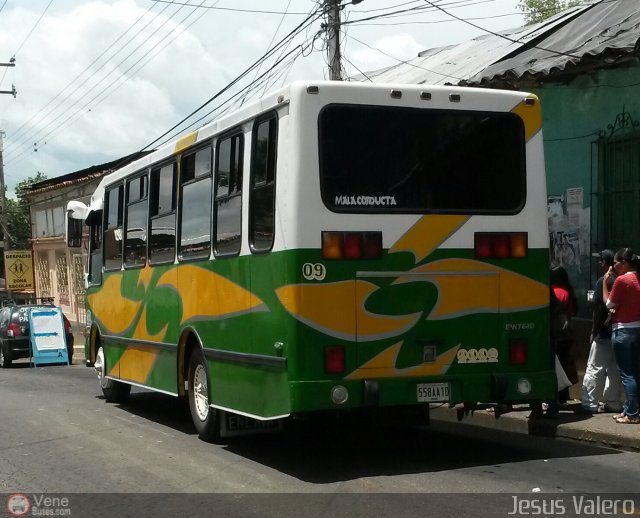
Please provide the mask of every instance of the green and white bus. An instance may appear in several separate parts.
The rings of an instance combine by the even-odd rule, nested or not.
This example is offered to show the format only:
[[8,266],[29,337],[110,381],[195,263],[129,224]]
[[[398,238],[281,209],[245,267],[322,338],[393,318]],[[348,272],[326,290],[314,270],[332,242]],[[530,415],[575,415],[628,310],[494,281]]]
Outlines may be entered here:
[[88,224],[90,237],[87,282],[87,364],[96,368],[106,400],[122,401],[134,384],[175,396],[188,396],[194,424],[202,440],[217,440],[245,417],[263,422],[324,412],[351,413],[415,408],[427,415],[430,403],[534,403],[552,397],[557,387],[549,341],[549,245],[540,102],[534,95],[518,92],[439,86],[298,81],[104,177],[87,205],[70,201],[67,214]]

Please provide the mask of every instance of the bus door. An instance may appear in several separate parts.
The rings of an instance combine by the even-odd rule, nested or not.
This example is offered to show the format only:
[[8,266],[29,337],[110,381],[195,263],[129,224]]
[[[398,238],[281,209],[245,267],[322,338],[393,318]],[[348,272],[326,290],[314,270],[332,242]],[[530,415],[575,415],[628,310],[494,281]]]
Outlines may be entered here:
[[497,271],[478,262],[452,259],[444,259],[425,264],[409,272],[363,272],[358,274],[356,281],[356,323],[358,350],[358,364],[364,376],[379,377],[436,376],[459,372],[461,364],[475,364],[474,370],[487,370],[476,365],[494,364],[498,361],[500,276]]

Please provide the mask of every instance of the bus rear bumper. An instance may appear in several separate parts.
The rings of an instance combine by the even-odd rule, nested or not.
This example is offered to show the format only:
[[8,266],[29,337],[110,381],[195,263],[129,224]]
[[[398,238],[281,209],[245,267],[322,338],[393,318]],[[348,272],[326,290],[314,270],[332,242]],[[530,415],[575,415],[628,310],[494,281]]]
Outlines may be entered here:
[[[557,392],[555,371],[546,371],[497,373],[487,373],[462,376],[458,375],[445,378],[376,378],[357,380],[331,380],[296,382],[290,382],[292,413],[325,410],[342,410],[371,407],[405,406],[432,403],[454,404],[461,403],[523,403],[551,400]],[[438,396],[438,390],[434,396],[428,396],[430,386],[445,390],[439,393],[447,396]]]

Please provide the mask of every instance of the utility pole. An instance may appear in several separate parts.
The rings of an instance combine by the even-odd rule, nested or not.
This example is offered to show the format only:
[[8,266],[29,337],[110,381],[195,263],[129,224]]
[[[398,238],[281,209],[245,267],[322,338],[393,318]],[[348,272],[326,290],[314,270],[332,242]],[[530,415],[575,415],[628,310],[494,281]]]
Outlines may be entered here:
[[[12,84],[12,89],[8,91],[7,90],[1,91],[0,90],[0,94],[11,94],[15,98],[17,94],[16,90],[15,85]],[[10,63],[0,63],[1,68],[2,67],[15,67],[15,58],[12,57],[9,62]]]
[[327,22],[326,29],[328,34],[327,41],[328,62],[329,70],[329,78],[332,80],[342,80],[341,67],[340,41],[339,37],[340,33],[340,0],[325,0],[325,8],[327,15]]
[[[327,16],[327,22],[323,27],[327,33],[327,51],[329,71],[329,76],[330,80],[343,80],[342,75],[341,61],[340,38],[341,17],[340,14],[342,0],[325,0],[324,5],[324,9]],[[352,0],[347,4],[356,5],[364,0]]]
[[[6,205],[4,173],[3,146],[4,131],[0,130],[0,222],[2,241],[2,250],[3,252],[1,264],[3,265],[1,275],[5,276],[5,283],[7,282],[5,268],[4,253],[9,247],[9,235],[7,231]],[[15,98],[17,94],[16,87],[12,83],[12,89],[9,91],[0,91],[0,94],[11,94]],[[13,56],[8,63],[0,63],[0,66],[5,67],[15,67],[15,59]],[[4,285],[7,290],[7,296],[11,297],[11,292],[7,289],[8,285]]]
[[2,262],[3,268],[1,274],[5,279],[6,296],[10,298],[11,296],[10,292],[8,289],[8,280],[6,276],[5,266],[5,257],[4,253],[8,248],[8,234],[6,230],[7,221],[6,214],[5,186],[4,177],[3,146],[3,139],[5,132],[0,129],[0,212],[0,224],[2,231],[0,234],[2,237],[2,251],[3,249]]

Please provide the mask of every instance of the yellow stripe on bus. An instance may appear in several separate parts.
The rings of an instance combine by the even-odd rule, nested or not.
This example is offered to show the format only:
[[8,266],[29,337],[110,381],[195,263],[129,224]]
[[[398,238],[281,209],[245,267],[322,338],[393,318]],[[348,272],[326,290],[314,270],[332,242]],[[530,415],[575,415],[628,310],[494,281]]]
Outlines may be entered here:
[[395,367],[398,354],[404,342],[398,342],[383,351],[347,376],[346,379],[360,379],[373,377],[378,378],[414,377],[421,376],[433,376],[445,374],[456,357],[459,345],[458,345],[438,355],[435,362],[426,363],[415,366],[399,369]]
[[389,249],[389,253],[407,251],[414,254],[416,263],[420,262],[467,222],[470,216],[452,215],[424,215]]
[[121,334],[131,325],[141,305],[141,302],[128,299],[121,295],[122,273],[111,275],[104,281],[102,289],[98,292],[88,296],[88,300],[94,317],[100,321],[104,327],[103,332],[110,334]]
[[154,365],[159,353],[158,349],[154,348],[139,346],[128,347],[112,371],[119,372],[119,378],[128,380],[142,384],[146,383],[148,377]]
[[[433,310],[427,318],[431,320],[446,319],[479,312],[501,313],[530,310],[546,306],[549,302],[549,291],[546,285],[522,275],[483,262],[464,259],[445,259],[426,264],[414,269],[395,280],[394,284],[413,282],[430,282],[438,288],[438,300]],[[433,275],[419,276],[410,274],[424,274],[433,273]]]
[[162,275],[158,281],[157,287],[170,286],[179,294],[182,302],[182,314],[181,323],[200,317],[224,318],[247,313],[252,310],[267,310],[263,301],[244,288],[209,270],[195,266],[183,265],[178,268],[177,277],[172,270]]
[[371,341],[398,335],[412,327],[423,313],[395,316],[374,314],[365,309],[365,302],[369,295],[379,288],[375,285],[365,281],[342,281],[328,284],[297,284],[280,287],[276,290],[276,294],[287,311],[298,320],[321,332],[331,336],[348,340]]
[[179,153],[191,146],[195,143],[197,139],[198,131],[195,131],[179,139],[176,143],[175,149],[175,153]]
[[533,104],[526,104],[523,100],[510,111],[516,114],[523,120],[525,128],[525,141],[528,142],[535,134],[539,132],[542,126],[542,116],[540,103],[538,97],[532,94],[527,97],[533,99]]

